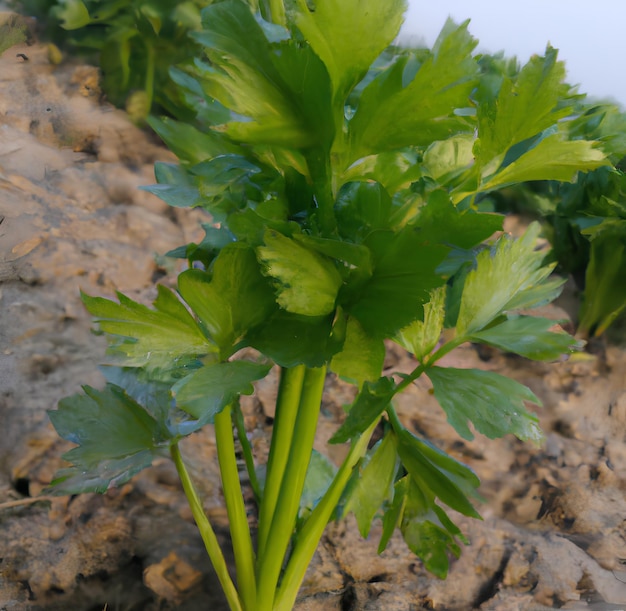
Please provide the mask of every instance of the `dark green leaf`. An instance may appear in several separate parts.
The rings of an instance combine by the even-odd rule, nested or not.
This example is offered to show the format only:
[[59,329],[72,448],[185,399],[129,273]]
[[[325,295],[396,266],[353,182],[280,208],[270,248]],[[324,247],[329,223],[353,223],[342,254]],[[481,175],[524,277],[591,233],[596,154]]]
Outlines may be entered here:
[[464,439],[473,439],[473,434],[468,426],[468,421],[472,423],[477,431],[492,439],[512,433],[522,440],[540,441],[542,436],[537,417],[526,410],[523,402],[529,402],[541,405],[540,401],[530,389],[513,380],[492,372],[470,369],[463,369],[432,367],[426,372],[433,384],[435,396],[446,413],[449,422]]
[[341,443],[354,438],[363,433],[386,409],[394,395],[395,385],[392,379],[387,377],[382,377],[375,382],[366,381],[353,404],[349,408],[348,417],[331,439],[330,443]]
[[361,536],[366,538],[369,534],[373,519],[387,501],[393,498],[395,476],[399,466],[396,439],[393,433],[390,432],[370,450],[356,472],[353,484],[348,492],[348,499],[343,510],[344,515],[351,512],[355,515]]
[[172,152],[184,163],[192,166],[226,153],[236,153],[238,149],[236,145],[229,143],[224,137],[213,132],[206,133],[199,130],[192,125],[165,117],[161,118],[149,117],[147,121]]
[[451,508],[465,515],[476,518],[480,517],[466,495],[476,496],[476,489],[480,483],[474,472],[434,446],[418,438],[405,429],[396,432],[398,436],[398,453],[403,464],[413,480],[426,494],[438,498]]
[[251,394],[254,390],[252,382],[266,376],[272,365],[241,361],[232,361],[207,365],[179,381],[172,387],[178,407],[191,414],[203,424],[213,422],[214,416],[241,394]]
[[426,569],[441,579],[445,579],[449,569],[449,553],[459,558],[461,550],[454,537],[461,537],[461,532],[449,519],[445,513],[424,491],[420,485],[414,478],[410,477],[400,529],[404,539],[408,546],[423,562]]
[[378,548],[378,553],[381,554],[386,548],[396,528],[400,526],[401,520],[404,512],[410,479],[408,475],[395,482],[393,498],[391,502],[386,508],[382,520],[383,528]]
[[229,355],[233,347],[249,330],[265,321],[275,308],[274,294],[266,279],[261,273],[254,251],[241,243],[234,243],[223,248],[213,263],[212,274],[196,269],[187,270],[180,275],[178,281],[180,293],[225,356]]
[[168,417],[173,405],[173,400],[170,383],[151,378],[146,370],[140,368],[104,366],[100,368],[107,382],[120,388],[133,400],[146,409],[161,426],[167,423]]
[[246,336],[246,343],[258,350],[282,367],[292,367],[303,363],[309,367],[322,367],[339,348],[331,338],[333,316],[313,317],[298,315],[279,310],[265,323],[257,327]]
[[192,264],[196,261],[201,262],[205,268],[209,268],[220,251],[235,240],[233,234],[225,227],[215,227],[209,224],[201,224],[205,232],[205,236],[199,244],[190,243],[167,252],[165,256],[169,257],[187,259]]
[[109,384],[102,392],[87,386],[83,387],[84,393],[72,396],[60,401],[58,410],[49,411],[49,416],[60,437],[78,445],[63,456],[73,466],[60,472],[52,483],[54,492],[60,494],[76,494],[82,492],[105,492],[109,487],[125,483],[135,474],[150,465],[154,457],[160,453],[160,448],[168,441],[163,436],[163,429],[147,411],[116,386]]
[[439,243],[463,249],[471,249],[490,237],[496,232],[501,230],[504,217],[498,214],[484,213],[479,213],[471,209],[461,210],[453,204],[447,192],[442,189],[438,189],[429,194],[427,204],[420,208],[418,216],[411,223],[423,236],[424,241],[428,240],[432,243]]
[[344,185],[340,192],[335,205],[335,212],[338,222],[339,229],[343,237],[355,241],[361,241],[374,230],[388,228],[392,204],[389,194],[379,182],[354,182]]
[[397,234],[390,232],[374,232],[365,242],[372,252],[374,263],[374,271],[372,276],[354,298],[354,305],[346,305],[346,309],[357,318],[367,333],[374,337],[388,337],[393,335],[412,321],[423,317],[423,304],[428,301],[430,290],[443,284],[443,279],[435,272],[449,250],[445,247],[430,243],[425,243],[425,238],[410,227]]
[[187,186],[181,185],[158,184],[158,185],[145,186],[141,189],[153,194],[164,201],[169,205],[175,207],[195,207],[201,205],[202,200],[198,191],[197,187],[191,185]]

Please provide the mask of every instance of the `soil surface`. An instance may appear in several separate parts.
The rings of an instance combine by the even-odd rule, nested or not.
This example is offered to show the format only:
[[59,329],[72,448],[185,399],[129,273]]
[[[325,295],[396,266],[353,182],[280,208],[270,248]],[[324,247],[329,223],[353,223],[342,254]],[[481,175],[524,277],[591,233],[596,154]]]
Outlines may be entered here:
[[[155,281],[172,283],[178,267],[162,253],[198,237],[199,213],[172,209],[137,187],[154,183],[153,162],[174,159],[148,134],[132,125],[123,113],[108,105],[99,91],[97,70],[69,61],[52,65],[45,45],[33,44],[10,48],[0,58],[0,444],[0,610],[220,610],[226,608],[172,465],[164,460],[133,479],[131,483],[103,495],[38,499],[70,447],[55,434],[45,413],[83,384],[103,384],[97,365],[104,358],[104,339],[91,333],[92,322],[80,304],[79,291],[110,297],[118,290],[147,303],[155,296]],[[470,541],[445,582],[430,576],[398,537],[381,557],[376,555],[378,528],[364,542],[351,519],[330,525],[302,587],[297,610],[413,610],[428,609],[501,611],[555,609],[626,609],[626,352],[623,345],[606,344],[599,353],[552,364],[539,364],[466,346],[447,357],[448,364],[483,368],[510,376],[529,386],[544,402],[538,411],[547,439],[540,448],[510,438],[494,441],[478,436],[471,443],[458,439],[423,382],[418,383],[398,401],[402,421],[475,469],[483,483],[482,522],[456,517]],[[225,544],[227,530],[210,427],[186,440],[183,449],[201,489],[205,506]],[[245,405],[248,430],[260,454],[267,446],[275,379],[268,379]],[[350,397],[350,391],[330,376],[317,442],[322,451]],[[391,349],[387,365],[402,370],[412,367],[406,354]],[[568,317],[564,310],[553,306],[548,313],[555,318]],[[338,459],[342,449],[334,447],[329,454]]]

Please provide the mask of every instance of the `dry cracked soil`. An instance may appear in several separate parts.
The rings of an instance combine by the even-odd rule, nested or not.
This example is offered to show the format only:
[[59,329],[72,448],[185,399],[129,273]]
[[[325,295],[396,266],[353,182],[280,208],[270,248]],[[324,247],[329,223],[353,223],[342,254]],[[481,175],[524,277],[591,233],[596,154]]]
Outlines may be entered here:
[[[52,498],[40,497],[70,447],[54,433],[46,414],[61,398],[78,391],[81,384],[102,385],[98,365],[104,354],[104,339],[91,333],[92,321],[80,305],[79,290],[112,298],[116,289],[147,303],[155,296],[155,281],[171,283],[178,269],[161,254],[198,236],[199,213],[172,209],[137,187],[154,183],[152,168],[156,160],[174,160],[157,141],[101,98],[97,70],[74,61],[50,64],[46,45],[33,43],[9,49],[0,58],[0,445],[0,610],[102,611],[226,609],[171,463],[164,460],[108,494]],[[547,439],[539,448],[509,437],[495,442],[478,436],[470,443],[457,438],[425,384],[418,383],[399,400],[398,411],[405,423],[472,467],[482,479],[482,522],[457,518],[470,542],[444,582],[427,573],[398,537],[380,557],[376,553],[378,528],[364,541],[350,519],[329,526],[300,592],[297,610],[459,610],[626,609],[626,353],[623,342],[605,342],[595,354],[553,364],[539,364],[466,346],[446,358],[449,365],[480,367],[510,376],[529,386],[544,402],[538,411]],[[210,428],[186,440],[183,450],[200,485],[205,507],[225,543],[227,531]],[[260,454],[267,446],[275,379],[269,379],[258,386],[256,396],[245,403],[246,425]],[[350,398],[350,390],[330,377],[316,445],[323,450]],[[391,349],[387,365],[401,371],[412,366],[406,353]],[[567,310],[556,306],[547,312],[556,318],[567,318]]]

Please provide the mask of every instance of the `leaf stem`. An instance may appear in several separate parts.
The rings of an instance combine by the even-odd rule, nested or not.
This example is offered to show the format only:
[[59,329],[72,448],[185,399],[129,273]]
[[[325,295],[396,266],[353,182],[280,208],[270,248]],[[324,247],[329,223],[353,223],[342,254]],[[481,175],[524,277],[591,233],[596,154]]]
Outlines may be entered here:
[[222,485],[228,516],[237,574],[237,582],[244,609],[253,610],[256,594],[255,558],[247,516],[243,499],[236,458],[231,413],[232,409],[229,404],[220,413],[215,416],[215,432]]
[[204,511],[200,500],[182,458],[177,442],[171,444],[170,451],[191,509],[195,521],[198,527],[206,549],[226,597],[231,611],[243,611],[241,600],[228,571],[227,564],[214,531]]
[[273,603],[284,560],[295,526],[302,492],[312,452],[326,374],[326,367],[306,369],[302,386],[302,390],[288,458],[263,555],[259,555],[258,573],[257,578],[258,586],[256,611],[268,611],[274,608]]
[[327,524],[331,517],[340,499],[356,465],[365,453],[370,439],[380,419],[379,416],[363,433],[359,438],[353,441],[350,450],[327,491],[308,518],[298,534],[279,589],[276,595],[273,611],[290,611],[293,607],[302,581]]
[[337,225],[334,208],[335,197],[333,193],[333,181],[331,163],[327,150],[322,149],[314,149],[306,156],[313,183],[315,186],[315,201],[317,205],[317,216],[319,220],[320,229],[326,238],[336,233]]
[[251,487],[257,503],[261,502],[261,489],[256,472],[252,448],[246,432],[244,419],[238,398],[233,404],[233,417],[239,441],[241,445],[247,472]]
[[434,363],[463,343],[468,339],[464,337],[457,337],[441,346],[436,352],[427,357],[409,374],[404,376],[401,382],[394,388],[393,396],[401,392],[420,377],[425,371],[434,365]]
[[258,558],[262,558],[265,554],[265,550],[288,459],[303,386],[304,376],[306,369],[303,364],[292,368],[282,368],[277,400],[273,431],[266,473],[266,477],[259,514],[258,537]]

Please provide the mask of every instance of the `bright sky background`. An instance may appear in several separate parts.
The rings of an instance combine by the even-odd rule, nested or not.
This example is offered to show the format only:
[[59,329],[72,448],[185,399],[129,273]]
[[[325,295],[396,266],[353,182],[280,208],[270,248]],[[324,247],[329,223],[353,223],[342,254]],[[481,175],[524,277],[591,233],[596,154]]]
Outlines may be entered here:
[[401,35],[401,40],[424,41],[430,46],[435,40],[447,17],[451,16],[458,23],[471,18],[469,32],[479,40],[478,51],[496,52],[503,50],[507,56],[516,56],[524,64],[533,53],[542,54],[548,42],[559,51],[559,59],[565,60],[569,84],[580,84],[579,91],[601,99],[611,98],[626,108],[626,0],[438,0],[409,0],[409,8]]

